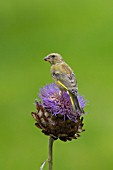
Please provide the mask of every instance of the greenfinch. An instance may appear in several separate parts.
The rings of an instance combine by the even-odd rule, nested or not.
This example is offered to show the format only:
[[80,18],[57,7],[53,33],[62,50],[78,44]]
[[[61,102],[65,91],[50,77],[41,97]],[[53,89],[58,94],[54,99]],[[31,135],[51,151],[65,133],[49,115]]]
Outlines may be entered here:
[[62,91],[60,92],[65,91],[69,94],[71,103],[73,108],[73,110],[75,113],[78,112],[84,112],[80,105],[78,101],[77,94],[78,96],[78,90],[77,83],[75,75],[73,71],[69,66],[69,65],[65,63],[61,55],[57,53],[52,53],[50,54],[44,58],[44,60],[49,62],[51,65],[51,67],[50,72],[53,79],[55,83],[59,88]]

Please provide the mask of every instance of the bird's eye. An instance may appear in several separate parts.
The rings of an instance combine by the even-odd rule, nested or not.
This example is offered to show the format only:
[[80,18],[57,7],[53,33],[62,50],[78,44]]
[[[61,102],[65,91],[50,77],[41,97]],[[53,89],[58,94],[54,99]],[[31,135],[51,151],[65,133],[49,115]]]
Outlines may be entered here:
[[50,56],[53,58],[55,58],[55,55]]

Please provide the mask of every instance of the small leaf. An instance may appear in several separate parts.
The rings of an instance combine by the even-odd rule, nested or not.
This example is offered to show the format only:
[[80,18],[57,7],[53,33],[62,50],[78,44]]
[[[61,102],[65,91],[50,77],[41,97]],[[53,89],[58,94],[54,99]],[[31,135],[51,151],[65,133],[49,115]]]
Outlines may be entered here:
[[47,161],[46,159],[42,164],[40,168],[40,170],[44,170],[43,169]]

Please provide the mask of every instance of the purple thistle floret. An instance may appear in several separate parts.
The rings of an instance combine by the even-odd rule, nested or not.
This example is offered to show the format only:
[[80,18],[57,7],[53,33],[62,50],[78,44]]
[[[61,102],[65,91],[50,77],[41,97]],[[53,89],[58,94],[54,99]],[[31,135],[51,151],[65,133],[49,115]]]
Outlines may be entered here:
[[[48,85],[47,85],[40,90],[40,92],[39,97],[40,97],[42,101],[41,103],[42,105],[48,113],[50,113],[56,116],[59,114],[63,115],[65,120],[66,117],[75,122],[77,116],[80,116],[84,113],[79,113],[73,114],[73,110],[69,95],[65,91],[61,92],[58,87],[57,87],[55,83],[53,83]],[[78,95],[78,100],[81,107],[84,108],[86,104],[86,103],[83,98],[82,96]]]

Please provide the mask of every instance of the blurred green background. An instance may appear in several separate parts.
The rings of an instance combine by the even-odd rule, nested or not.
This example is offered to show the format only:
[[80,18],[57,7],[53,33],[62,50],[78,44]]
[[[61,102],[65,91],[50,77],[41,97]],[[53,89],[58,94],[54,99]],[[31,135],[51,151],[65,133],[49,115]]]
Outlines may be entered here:
[[[113,168],[113,1],[111,0],[72,0],[68,1],[64,0],[34,0],[30,1],[22,0],[18,1],[10,0],[0,2],[0,92],[0,170],[38,170],[41,164],[47,157],[47,147],[48,137],[43,135],[40,130],[36,128],[34,124],[35,122],[31,115],[31,111],[35,111],[34,101],[40,88],[46,84],[52,82],[52,80],[49,73],[50,65],[42,60],[48,53],[55,52],[61,53],[67,63],[72,67],[76,74],[79,86],[79,91],[89,102],[86,110],[89,114],[85,115],[84,126],[86,131],[81,134],[81,138],[65,143],[58,140],[54,144],[54,170],[73,170],[77,169],[82,170],[112,170]],[[45,170],[48,169],[46,165]]]

